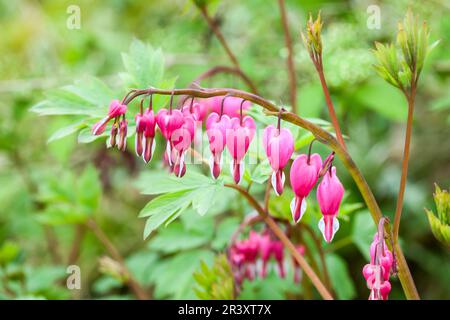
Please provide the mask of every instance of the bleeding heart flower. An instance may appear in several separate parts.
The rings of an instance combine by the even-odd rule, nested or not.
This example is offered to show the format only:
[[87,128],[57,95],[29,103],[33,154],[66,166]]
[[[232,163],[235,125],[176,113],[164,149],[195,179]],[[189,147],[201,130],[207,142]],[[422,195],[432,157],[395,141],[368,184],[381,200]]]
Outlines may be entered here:
[[295,159],[292,165],[290,173],[290,179],[292,188],[295,194],[295,197],[292,201],[290,206],[293,220],[296,224],[300,221],[306,209],[307,205],[306,198],[319,179],[319,173],[322,166],[322,161],[320,155],[316,154],[309,155],[302,154]]
[[291,157],[294,150],[294,139],[289,129],[284,128],[278,129],[271,125],[270,125],[264,129],[263,138],[263,145],[270,164],[273,170],[271,182],[276,194],[279,195],[283,192],[285,177],[283,170]]
[[[295,283],[299,283],[301,281],[302,271],[297,261],[293,256],[292,258],[294,269],[294,281]],[[296,249],[299,254],[303,256],[304,256],[305,252],[305,247],[302,245],[296,245]]]
[[[381,245],[383,249],[382,251],[381,249],[381,257],[379,257],[379,259],[380,263],[383,268],[383,279],[388,280],[390,276],[390,272],[394,261],[392,252],[389,250],[383,238],[383,242]],[[377,247],[379,244],[378,237],[378,233],[376,233],[370,247],[371,264],[375,264],[376,262],[376,255]]]
[[92,133],[95,135],[99,135],[103,133],[105,131],[107,123],[113,118],[117,118],[122,115],[126,113],[127,109],[127,106],[123,104],[118,100],[112,100],[109,106],[108,115],[104,118],[95,124],[92,128]]
[[282,242],[280,241],[273,241],[272,244],[272,252],[275,259],[277,263],[280,277],[283,278],[285,277],[285,272],[283,260],[284,252],[284,247]]
[[119,123],[119,140],[117,144],[118,149],[125,152],[126,148],[127,128],[127,125],[128,123],[126,119],[122,119]]
[[262,262],[262,266],[260,274],[261,277],[265,277],[267,273],[267,264],[271,256],[272,252],[272,241],[270,237],[270,235],[266,234],[260,236],[259,243],[259,252]]
[[391,285],[389,281],[384,281],[380,283],[377,284],[377,280],[373,280],[370,288],[371,290],[369,297],[369,300],[388,300],[388,296],[391,290]]
[[112,147],[112,148],[116,146],[116,139],[118,132],[118,125],[115,120],[111,128],[110,135],[110,147]]
[[171,166],[173,162],[171,158],[172,147],[171,142],[171,137],[174,131],[181,128],[185,122],[185,118],[180,110],[172,110],[162,109],[158,111],[156,118],[156,122],[162,133],[167,142],[166,151],[168,158],[169,163]]
[[237,184],[241,181],[244,171],[244,164],[241,162],[247,152],[255,133],[256,127],[254,120],[249,116],[245,116],[242,120],[238,118],[232,118],[230,121],[230,127],[227,131],[226,136],[226,140],[227,148],[231,155],[233,159],[231,166],[231,170],[235,183]]
[[135,146],[136,152],[138,156],[142,156],[144,161],[147,163],[151,160],[154,150],[154,144],[153,144],[155,133],[156,120],[154,114],[152,110],[147,110],[142,114],[136,114],[136,125]]
[[219,116],[217,113],[211,113],[208,117],[206,121],[206,131],[208,136],[209,142],[209,146],[212,156],[211,154],[210,164],[211,174],[216,180],[220,174],[222,166],[222,153],[225,147],[226,143],[226,135],[227,131],[230,127],[230,118],[226,115]]
[[344,189],[340,181],[336,175],[336,168],[333,166],[324,176],[317,190],[317,198],[323,217],[319,222],[319,228],[323,235],[326,242],[331,242],[335,234],[339,228],[339,222],[337,218],[338,210],[344,193]]
[[186,171],[185,156],[186,151],[189,149],[192,142],[194,138],[196,124],[194,119],[190,116],[186,116],[184,119],[184,124],[178,129],[174,131],[171,135],[171,140],[170,140],[172,147],[171,159],[172,159],[174,166],[173,172],[179,177],[183,177]]

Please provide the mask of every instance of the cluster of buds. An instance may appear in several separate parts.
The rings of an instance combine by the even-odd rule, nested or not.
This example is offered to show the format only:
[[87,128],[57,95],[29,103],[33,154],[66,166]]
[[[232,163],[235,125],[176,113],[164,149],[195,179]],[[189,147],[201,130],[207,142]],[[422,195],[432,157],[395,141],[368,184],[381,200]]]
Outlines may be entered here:
[[307,206],[306,198],[321,177],[322,179],[318,186],[316,196],[323,217],[319,221],[318,226],[326,242],[331,242],[335,234],[339,228],[339,222],[337,218],[339,208],[344,192],[344,188],[336,174],[336,169],[332,164],[334,157],[334,153],[330,154],[323,163],[319,154],[311,154],[311,147],[309,153],[297,156],[292,165],[290,173],[290,180],[295,196],[291,203],[291,211],[294,222],[298,223],[302,218]]
[[374,236],[373,242],[370,247],[370,255],[371,259],[370,263],[365,265],[362,272],[365,279],[370,290],[369,300],[387,300],[391,289],[391,285],[389,281],[391,273],[393,273],[395,269],[395,260],[393,254],[388,248],[384,239],[384,229],[383,229],[385,218],[382,218],[379,225],[379,230]]
[[[263,278],[267,276],[271,258],[275,260],[278,276],[284,278],[286,274],[284,255],[284,248],[281,241],[273,239],[269,232],[258,233],[252,229],[249,234],[248,238],[236,241],[232,245],[229,250],[229,259],[233,272],[235,278],[236,284],[241,285],[244,279],[253,280],[258,277]],[[299,282],[301,275],[301,270],[297,263],[293,260],[294,272],[294,280]],[[300,254],[304,255],[304,247],[300,245],[296,247]]]
[[323,24],[321,20],[320,12],[319,11],[318,18],[314,21],[311,14],[306,24],[306,34],[302,32],[301,33],[302,40],[310,56],[316,67],[321,67],[322,61],[322,47],[321,32]]

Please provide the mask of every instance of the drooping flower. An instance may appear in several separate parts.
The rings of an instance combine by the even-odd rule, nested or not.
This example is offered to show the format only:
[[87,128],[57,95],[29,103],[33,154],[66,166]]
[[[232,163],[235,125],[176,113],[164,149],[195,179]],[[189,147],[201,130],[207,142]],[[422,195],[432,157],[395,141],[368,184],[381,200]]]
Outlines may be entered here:
[[110,138],[109,143],[110,141],[110,147],[112,147],[112,148],[116,146],[116,140],[118,132],[118,126],[117,121],[114,121],[112,126],[111,129],[110,134]]
[[230,121],[230,128],[227,130],[226,139],[227,148],[233,158],[233,162],[231,164],[231,171],[234,181],[238,185],[242,178],[245,169],[242,160],[247,152],[255,133],[256,127],[255,123],[252,117],[246,116],[242,118],[232,118]]
[[260,236],[259,243],[259,253],[262,261],[262,265],[260,273],[260,276],[264,278],[267,274],[267,265],[272,253],[272,242],[271,238],[269,234],[265,234]]
[[306,209],[307,205],[306,198],[319,179],[319,173],[322,166],[322,161],[319,154],[313,154],[309,156],[305,154],[301,154],[295,159],[292,165],[290,173],[290,178],[292,189],[295,193],[295,197],[292,201],[290,206],[293,220],[296,224],[300,221]]
[[124,151],[126,150],[126,146],[127,130],[128,123],[126,119],[122,119],[119,123],[119,139],[117,143],[117,146],[119,150]]
[[173,131],[170,142],[172,146],[171,158],[173,162],[173,171],[177,177],[183,177],[186,171],[185,155],[187,150],[189,149],[194,137],[195,131],[195,120],[190,116],[185,116],[183,125],[180,128]]
[[382,217],[379,222],[378,231],[375,235],[372,243],[370,247],[370,257],[371,255],[370,263],[365,265],[363,268],[362,273],[370,290],[369,300],[387,300],[391,289],[391,285],[389,281],[391,272],[395,263],[393,254],[388,248],[383,238],[380,242],[378,238],[384,234],[384,229],[383,229],[386,218]]
[[168,157],[169,164],[172,165],[173,163],[171,156],[172,151],[171,138],[174,131],[181,128],[185,122],[184,116],[180,110],[174,110],[160,109],[157,114],[156,118],[156,122],[161,131],[162,135],[163,135],[167,142],[166,148],[166,152]]
[[276,194],[279,195],[283,192],[285,177],[283,170],[291,157],[294,150],[294,139],[289,129],[283,128],[282,129],[276,128],[272,125],[270,125],[264,129],[263,138],[263,145],[270,164],[273,170],[271,182]]
[[338,211],[344,194],[344,188],[336,175],[336,167],[332,167],[324,176],[317,189],[317,200],[319,203],[320,210],[323,216],[319,221],[319,228],[326,242],[331,242],[331,241],[339,228],[339,221],[337,218]]
[[378,237],[378,233],[375,233],[373,241],[371,244],[370,249],[371,263],[373,266],[376,262],[378,245],[381,245],[380,255],[379,260],[382,267],[383,276],[385,280],[389,280],[390,273],[393,265],[393,261],[394,261],[392,252],[388,248],[384,239],[382,243],[379,243]]
[[209,142],[209,147],[211,152],[211,156],[210,163],[211,174],[214,179],[217,179],[220,174],[222,166],[222,153],[225,147],[226,143],[226,135],[227,131],[230,127],[230,118],[226,115],[219,116],[219,114],[215,113],[211,113],[208,117],[206,121],[206,131],[208,136]]
[[282,242],[278,240],[272,242],[272,252],[275,260],[276,260],[280,277],[283,278],[285,277],[284,261],[283,256],[284,258],[284,247]]
[[136,124],[135,147],[137,156],[142,156],[143,160],[147,163],[151,160],[154,150],[154,146],[153,141],[155,136],[155,132],[156,120],[154,114],[152,110],[146,110],[143,114],[139,113],[136,116]]
[[252,236],[247,239],[235,242],[234,249],[243,256],[243,265],[242,263],[244,277],[249,278],[247,279],[253,280],[256,275],[256,261],[259,250],[259,238],[256,233]]
[[[295,283],[299,283],[301,281],[302,271],[297,261],[293,256],[292,259],[294,270],[294,281]],[[296,249],[299,254],[303,256],[304,256],[305,252],[305,247],[302,245],[296,245]]]
[[105,131],[107,123],[112,119],[116,119],[117,120],[121,115],[125,114],[127,110],[127,106],[123,104],[118,100],[113,100],[110,104],[107,116],[99,121],[93,125],[92,129],[92,133],[95,135],[99,135],[103,133]]

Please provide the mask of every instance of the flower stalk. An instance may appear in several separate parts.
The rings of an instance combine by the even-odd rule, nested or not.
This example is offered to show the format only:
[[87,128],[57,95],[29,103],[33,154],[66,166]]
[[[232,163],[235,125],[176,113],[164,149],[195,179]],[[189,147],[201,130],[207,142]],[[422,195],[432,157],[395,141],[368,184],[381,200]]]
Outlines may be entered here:
[[291,35],[289,29],[287,16],[285,4],[285,0],[278,0],[279,9],[283,28],[284,31],[285,45],[288,51],[286,61],[288,73],[289,81],[289,87],[291,104],[293,113],[297,113],[297,92],[296,75],[294,63],[294,58],[292,40]]

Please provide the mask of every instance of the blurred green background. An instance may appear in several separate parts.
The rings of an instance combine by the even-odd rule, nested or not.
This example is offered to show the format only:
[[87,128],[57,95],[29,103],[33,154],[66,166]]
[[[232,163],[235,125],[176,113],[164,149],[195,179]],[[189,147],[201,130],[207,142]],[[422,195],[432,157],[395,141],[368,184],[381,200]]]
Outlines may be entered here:
[[[0,298],[39,298],[52,299],[75,298],[135,298],[115,266],[99,258],[107,253],[97,237],[79,223],[87,214],[119,250],[133,276],[148,292],[151,298],[194,298],[192,273],[197,269],[200,260],[211,262],[214,255],[222,251],[241,218],[249,209],[243,200],[230,201],[214,213],[200,217],[190,212],[146,242],[142,240],[144,221],[136,217],[149,198],[140,194],[135,182],[145,172],[151,170],[130,151],[123,153],[106,149],[103,141],[80,145],[75,134],[47,144],[48,138],[58,129],[73,122],[73,116],[42,117],[28,110],[42,99],[49,89],[63,86],[88,76],[96,76],[113,88],[121,87],[119,73],[124,71],[121,54],[127,51],[135,38],[162,49],[165,57],[165,77],[177,77],[176,87],[185,87],[202,72],[217,64],[230,65],[227,57],[195,7],[187,1],[24,1],[0,0],[0,278]],[[374,73],[371,49],[374,41],[393,41],[397,24],[409,7],[430,24],[432,41],[441,38],[441,43],[428,58],[420,83],[415,116],[407,190],[400,234],[411,270],[422,299],[450,299],[449,251],[438,243],[431,233],[424,208],[434,209],[432,194],[435,182],[447,190],[450,185],[450,2],[441,0],[426,1],[376,1],[381,9],[381,30],[369,30],[366,26],[368,1],[302,1],[286,0],[289,22],[294,39],[295,64],[297,73],[299,114],[306,117],[328,119],[321,89],[313,66],[298,36],[308,13],[321,11],[325,22],[323,39],[325,71],[343,130],[351,138],[348,142],[350,153],[361,169],[386,215],[394,211],[400,175],[406,107],[403,97]],[[215,1],[210,8],[226,38],[242,64],[242,69],[253,79],[262,95],[279,103],[289,103],[283,32],[276,1],[255,0],[241,1]],[[327,262],[337,297],[365,299],[369,295],[360,271],[367,258],[357,234],[367,237],[374,229],[365,209],[357,207],[341,230],[334,244],[324,247],[330,252]],[[241,298],[303,298],[305,293],[293,290],[293,283],[271,274],[268,279],[246,284]],[[82,273],[82,290],[67,290],[65,281],[68,262],[80,265]],[[203,86],[227,86],[247,89],[238,79],[225,75],[203,82]],[[69,5],[78,5],[81,10],[81,28],[72,30],[66,27]],[[358,191],[348,176],[342,173],[342,180],[353,202],[361,201]],[[404,298],[398,280],[393,282],[392,298]],[[78,238],[81,248],[73,247]],[[223,212],[235,213],[224,218]]]

